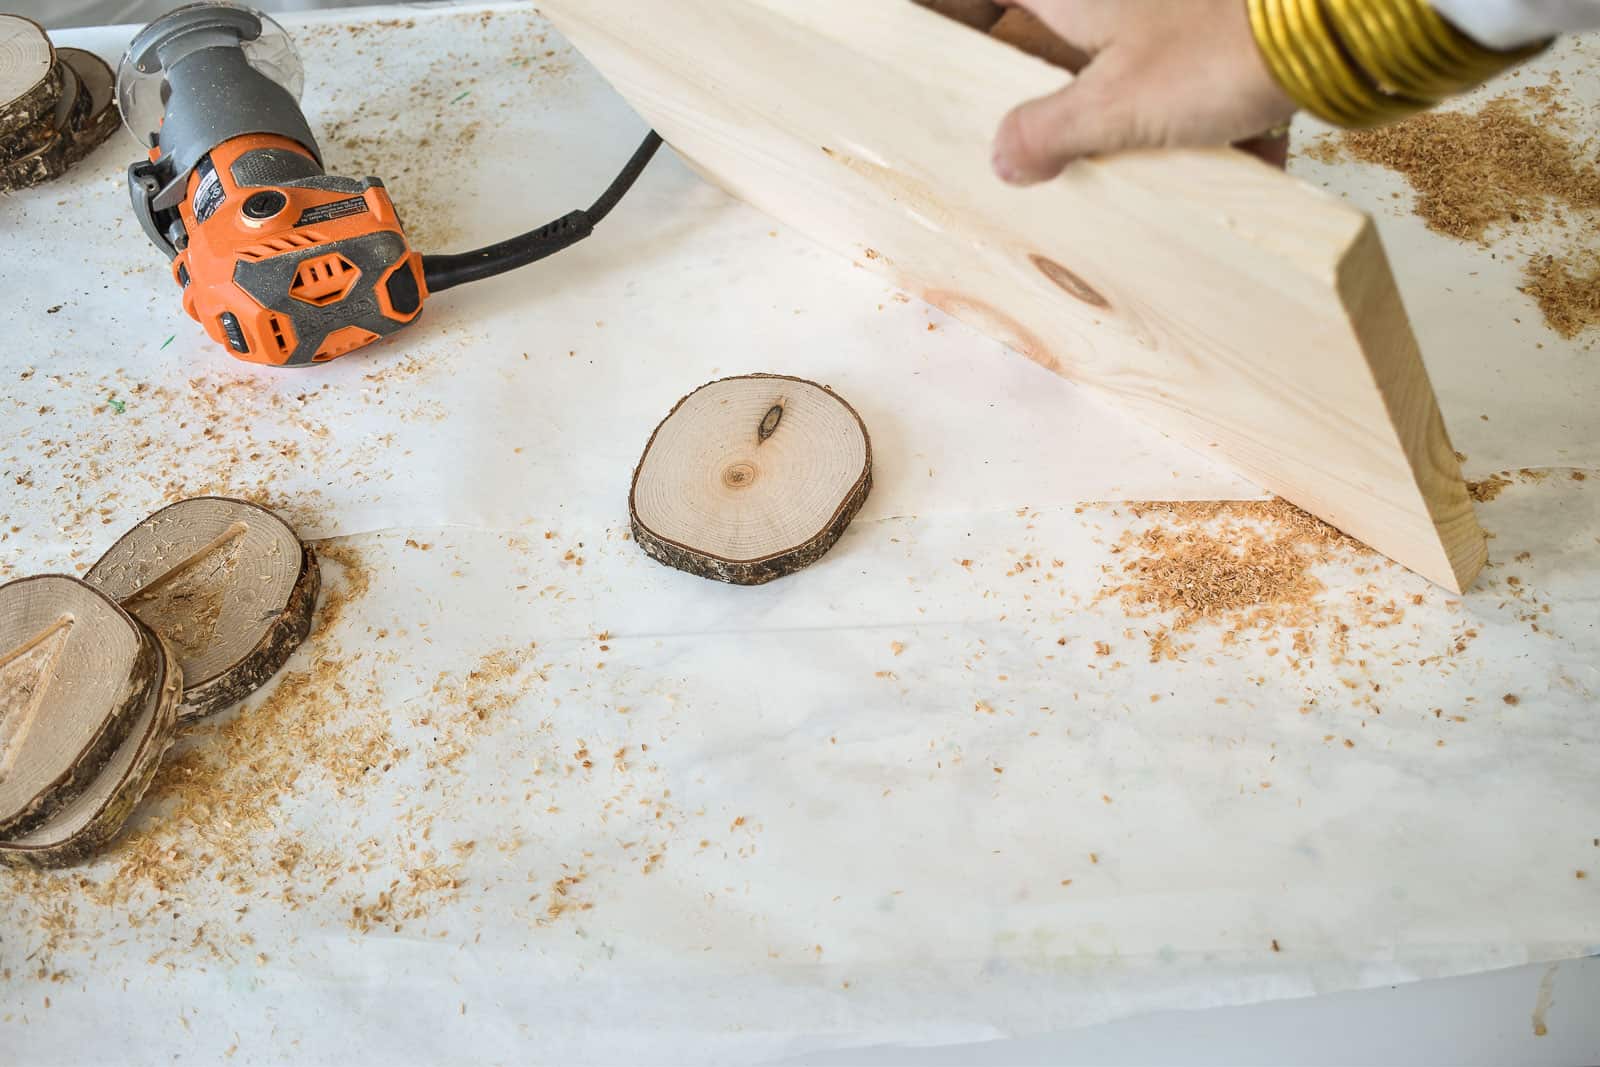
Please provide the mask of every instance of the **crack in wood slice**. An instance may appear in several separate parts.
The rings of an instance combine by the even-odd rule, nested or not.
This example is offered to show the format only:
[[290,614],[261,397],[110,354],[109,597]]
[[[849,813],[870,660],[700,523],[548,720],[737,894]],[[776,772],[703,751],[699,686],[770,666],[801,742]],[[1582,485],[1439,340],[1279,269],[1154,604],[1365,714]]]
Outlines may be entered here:
[[[58,574],[21,579],[0,588],[0,643],[8,669],[0,673],[0,711],[5,716],[0,731],[8,737],[5,772],[0,777],[0,837],[11,838],[28,832],[83,795],[126,737],[151,691],[161,683],[161,650],[155,637],[116,603],[80,580]],[[35,654],[59,638],[62,646],[45,657]]]
[[55,108],[62,94],[63,71],[48,36],[39,24],[23,16],[0,13],[0,134],[9,134],[45,119]]
[[151,691],[127,738],[122,742],[81,796],[57,810],[47,821],[27,833],[0,842],[0,864],[15,866],[59,867],[81,862],[98,852],[119,833],[151,785],[163,757],[175,739],[182,688],[181,670],[173,650],[152,633],[148,634],[160,651],[161,683]]
[[173,646],[187,681],[180,716],[185,719],[202,716],[239,701],[274,675],[309,633],[320,577],[316,556],[279,517],[255,504],[226,498],[204,497],[179,502],[155,513],[121,538],[85,575],[85,580],[118,600]]
[[816,383],[788,376],[761,374],[723,379],[707,384],[679,401],[654,431],[634,473],[629,499],[633,536],[645,552],[662,563],[699,576],[735,584],[759,584],[790,574],[816,561],[835,544],[865,501],[871,487],[871,446],[867,430],[855,410],[832,391]]

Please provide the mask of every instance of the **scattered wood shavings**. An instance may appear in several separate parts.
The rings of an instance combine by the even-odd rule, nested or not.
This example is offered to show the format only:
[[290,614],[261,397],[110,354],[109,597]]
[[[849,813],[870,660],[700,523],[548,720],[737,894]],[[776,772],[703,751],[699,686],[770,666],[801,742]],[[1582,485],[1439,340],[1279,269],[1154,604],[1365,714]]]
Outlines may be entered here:
[[1416,192],[1415,212],[1430,228],[1458,239],[1484,243],[1490,230],[1545,219],[1556,205],[1583,211],[1600,209],[1600,173],[1550,121],[1550,115],[1534,116],[1523,94],[1508,93],[1495,97],[1475,112],[1431,111],[1388,127],[1344,132],[1339,143],[1354,159],[1387,167],[1403,175]]
[[[1587,145],[1575,141],[1558,74],[1550,83],[1501,94],[1474,112],[1443,110],[1425,113],[1391,126],[1325,136],[1300,153],[1326,165],[1345,155],[1398,172],[1415,190],[1414,213],[1436,232],[1487,246],[1491,238],[1515,231],[1552,245],[1526,259],[1520,290],[1535,301],[1549,327],[1569,339],[1600,323],[1600,257],[1590,238],[1600,206],[1600,172]],[[1537,222],[1551,224],[1536,234],[1528,228]]]

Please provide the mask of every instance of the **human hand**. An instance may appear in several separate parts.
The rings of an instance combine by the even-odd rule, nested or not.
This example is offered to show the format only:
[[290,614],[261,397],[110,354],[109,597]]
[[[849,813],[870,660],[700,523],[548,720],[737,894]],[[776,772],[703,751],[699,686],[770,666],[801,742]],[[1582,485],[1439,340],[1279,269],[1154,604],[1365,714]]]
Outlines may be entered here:
[[1281,166],[1287,148],[1283,139],[1258,136],[1290,118],[1297,107],[1272,76],[1256,48],[1245,0],[1000,0],[1032,12],[1055,33],[1090,57],[1072,83],[1056,93],[1022,104],[1005,117],[995,141],[993,166],[1003,180],[1026,185],[1053,178],[1075,159],[1137,148],[1214,146],[1237,143]]

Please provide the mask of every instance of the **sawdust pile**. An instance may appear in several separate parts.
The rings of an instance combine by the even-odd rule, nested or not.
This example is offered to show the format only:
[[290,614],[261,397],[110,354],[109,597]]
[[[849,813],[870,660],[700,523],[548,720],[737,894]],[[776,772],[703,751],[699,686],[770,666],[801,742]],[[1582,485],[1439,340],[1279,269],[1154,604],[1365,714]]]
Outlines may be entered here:
[[1344,534],[1284,500],[1135,503],[1129,507],[1144,523],[1126,532],[1112,551],[1127,558],[1120,569],[1125,580],[1101,593],[1116,596],[1127,613],[1136,616],[1172,611],[1178,617],[1173,629],[1182,630],[1206,618],[1226,617],[1233,625],[1247,627],[1297,618],[1325,588],[1309,569],[1335,551],[1346,551],[1360,547]]
[[1600,251],[1582,249],[1555,255],[1535,256],[1525,268],[1523,291],[1536,301],[1548,325],[1564,338],[1572,338],[1588,328],[1600,325]]
[[1482,480],[1468,481],[1466,484],[1469,495],[1475,501],[1481,503],[1491,502],[1497,498],[1505,487],[1512,484],[1510,479],[1499,474],[1491,474]]
[[1580,156],[1579,147],[1552,125],[1529,111],[1527,94],[1509,93],[1498,96],[1473,113],[1442,111],[1426,113],[1389,127],[1345,132],[1340,140],[1345,150],[1357,160],[1387,167],[1403,175],[1416,192],[1415,212],[1433,230],[1464,240],[1484,242],[1491,228],[1544,220],[1566,208],[1578,211],[1600,210],[1600,170]]
[[1128,617],[1157,620],[1145,630],[1150,661],[1175,660],[1195,646],[1183,636],[1204,629],[1218,632],[1224,646],[1253,635],[1285,649],[1289,665],[1298,667],[1321,643],[1331,662],[1341,662],[1347,651],[1351,625],[1383,628],[1403,620],[1404,606],[1368,591],[1343,595],[1339,604],[1326,603],[1328,590],[1314,571],[1319,565],[1353,563],[1357,574],[1389,564],[1366,547],[1285,500],[1264,501],[1149,502],[1125,504],[1138,520],[1110,549],[1120,562],[1109,565],[1096,602],[1114,598]]
[[1549,83],[1499,95],[1474,112],[1441,111],[1426,113],[1388,127],[1347,132],[1315,142],[1301,153],[1322,163],[1334,163],[1343,155],[1393,170],[1403,176],[1415,192],[1414,213],[1436,232],[1487,246],[1490,240],[1513,233],[1544,245],[1528,255],[1521,290],[1534,300],[1550,328],[1568,339],[1600,323],[1600,252],[1593,247],[1592,231],[1600,216],[1600,171],[1561,99],[1564,93],[1558,74]]

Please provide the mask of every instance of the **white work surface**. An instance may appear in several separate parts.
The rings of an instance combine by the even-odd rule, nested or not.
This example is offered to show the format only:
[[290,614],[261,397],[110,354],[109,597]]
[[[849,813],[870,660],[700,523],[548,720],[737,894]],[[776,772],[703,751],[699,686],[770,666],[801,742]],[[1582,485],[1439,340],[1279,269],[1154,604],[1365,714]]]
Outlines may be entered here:
[[[144,513],[183,495],[226,491],[268,500],[325,549],[324,582],[337,604],[272,689],[188,734],[121,846],[62,876],[0,872],[0,1059],[13,1063],[222,1058],[243,1062],[750,1061],[850,1045],[971,1041],[1080,1026],[1163,1008],[1239,1004],[1600,953],[1600,485],[1600,379],[1600,355],[1554,336],[1491,253],[1431,235],[1405,213],[1394,176],[1350,166],[1303,168],[1380,216],[1450,426],[1471,476],[1532,467],[1481,508],[1493,564],[1459,599],[1372,555],[1348,551],[1315,572],[1324,589],[1292,665],[1288,633],[1191,627],[1180,658],[1149,662],[1147,634],[1160,617],[1126,618],[1106,587],[1120,580],[1119,539],[1152,521],[1087,501],[1251,497],[1250,485],[705,185],[666,151],[595,237],[553,261],[435,298],[408,333],[325,367],[289,374],[234,363],[181,313],[176,286],[129,211],[122,173],[137,148],[121,135],[58,183],[0,199],[2,576],[83,568]],[[333,172],[384,176],[419,249],[450,252],[491,241],[591,201],[644,133],[639,120],[530,8],[379,9],[286,19],[307,65],[306,109]],[[827,381],[857,407],[874,437],[875,490],[838,548],[807,572],[758,589],[727,588],[658,567],[627,540],[627,480],[650,429],[679,396],[712,377],[769,370]],[[114,60],[129,29],[59,33]],[[1579,70],[1571,46],[1543,62]],[[214,788],[199,804],[183,774]]]

